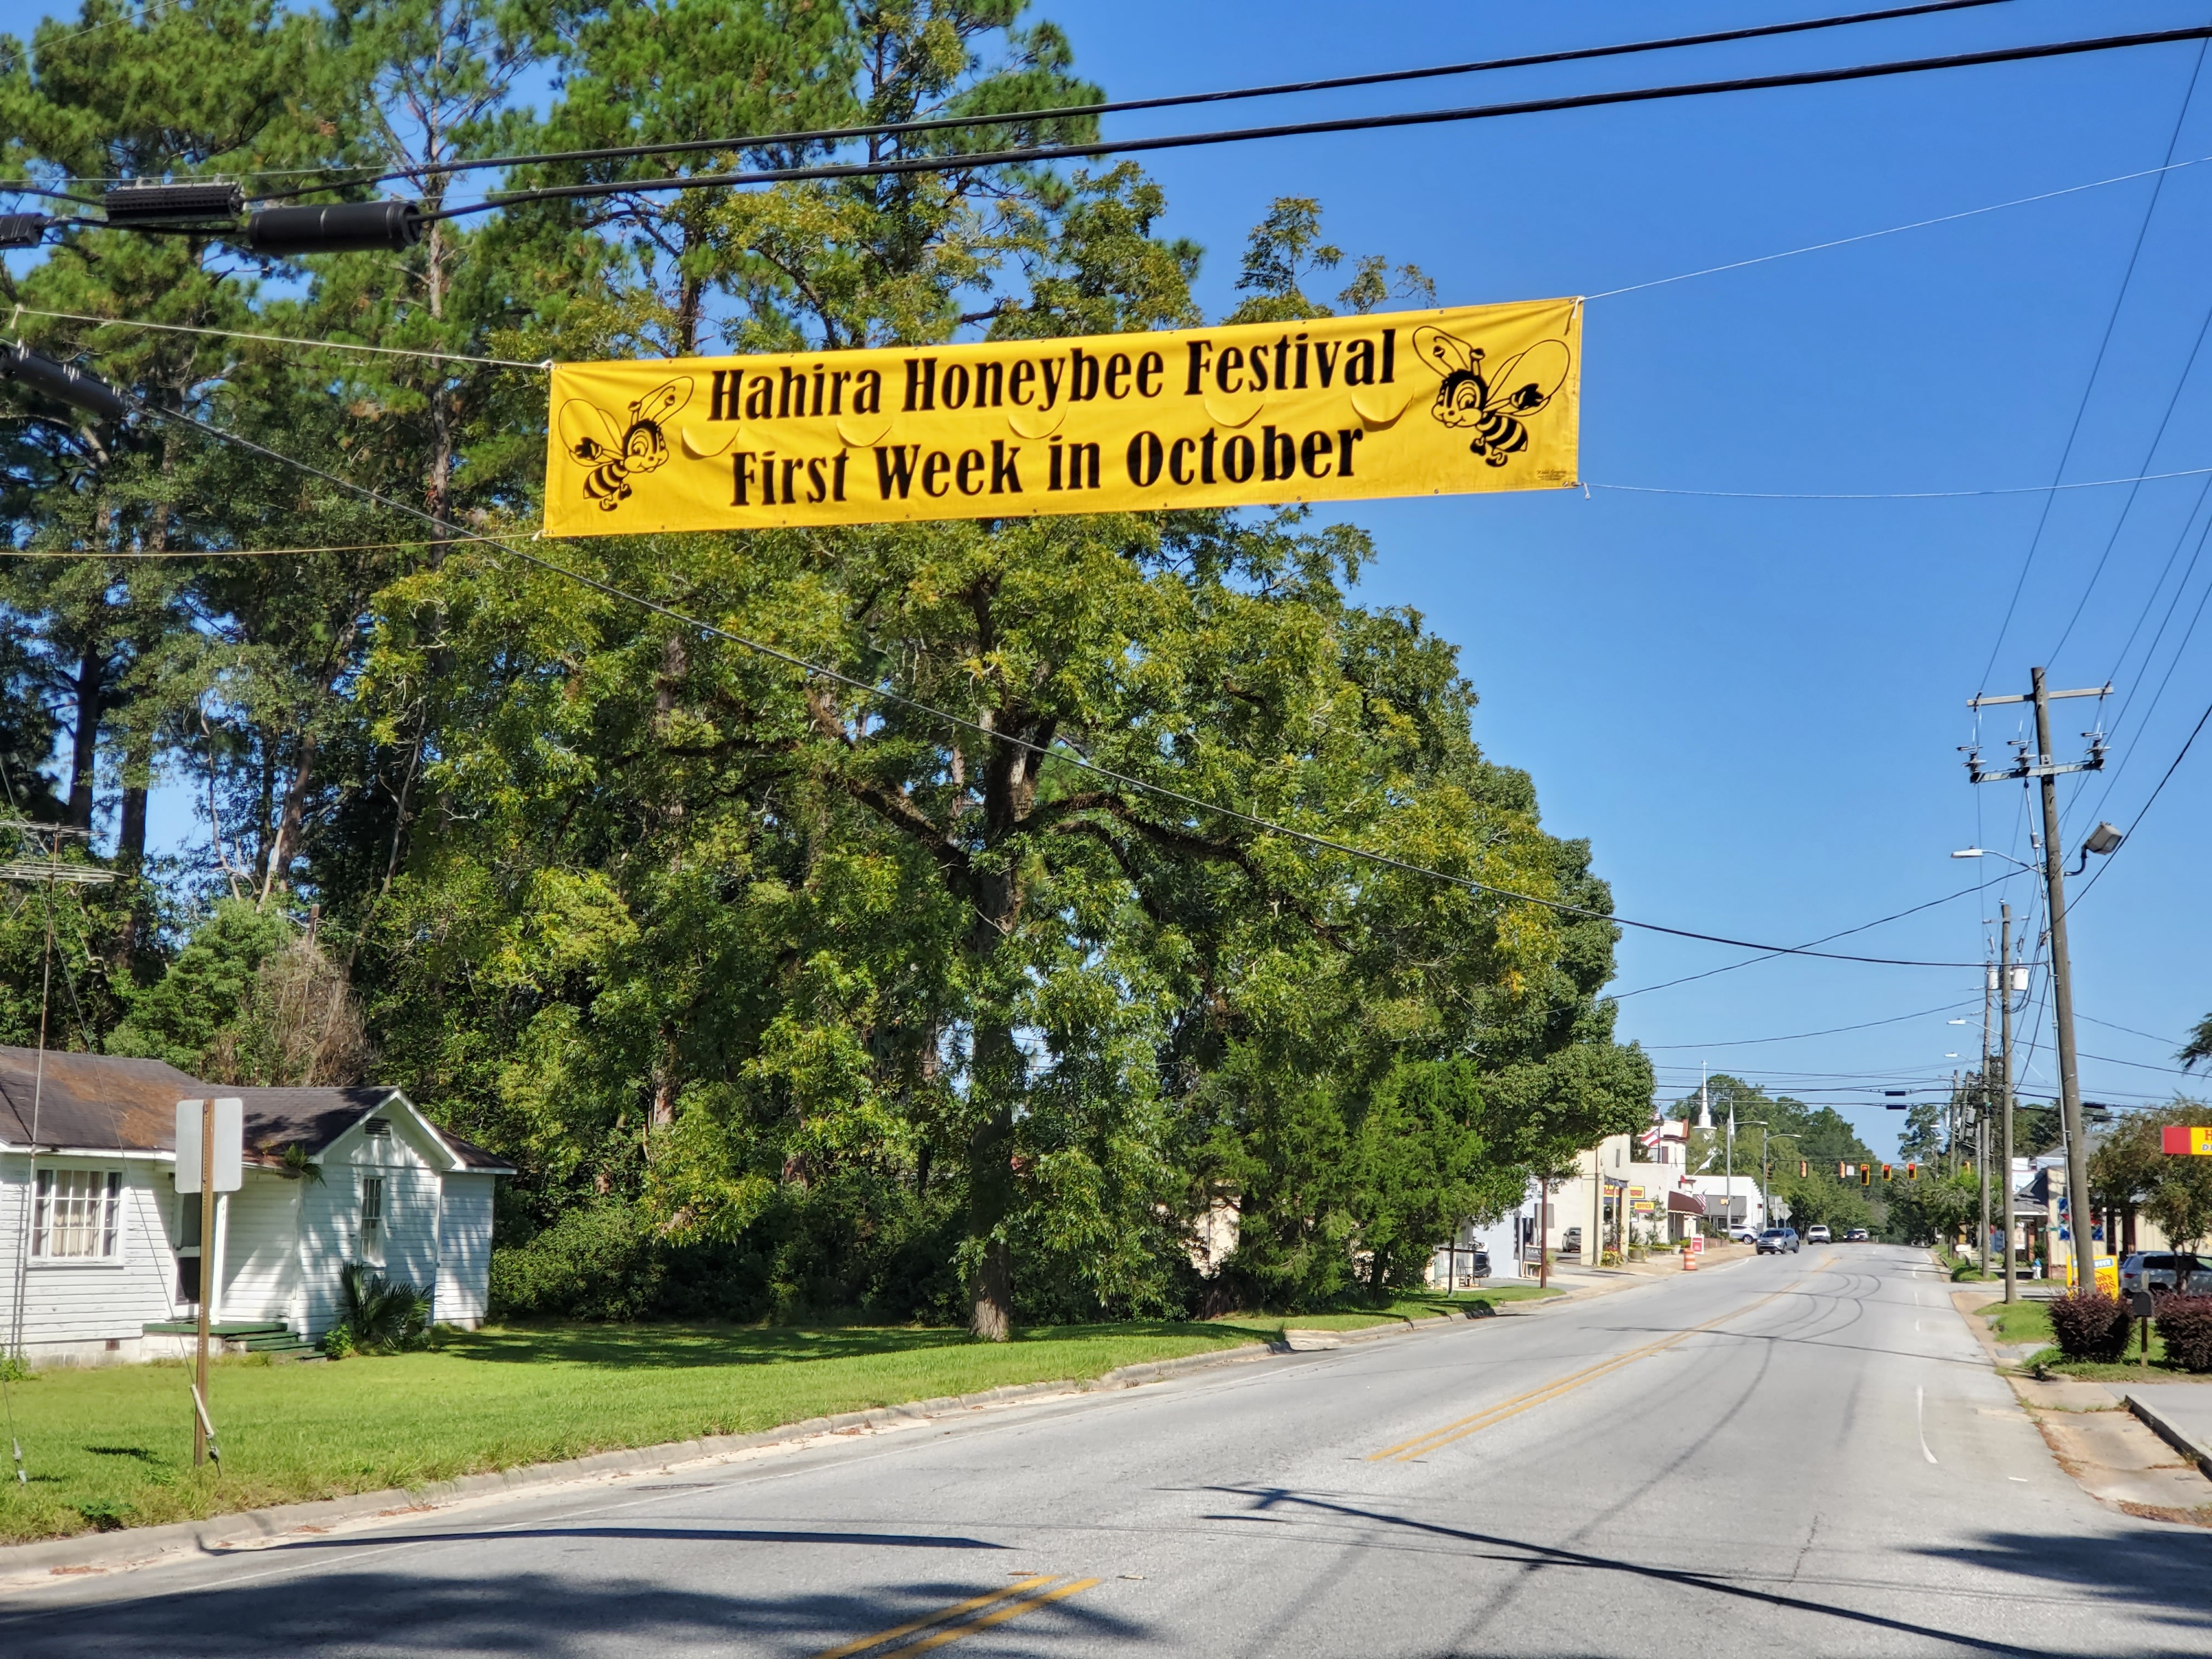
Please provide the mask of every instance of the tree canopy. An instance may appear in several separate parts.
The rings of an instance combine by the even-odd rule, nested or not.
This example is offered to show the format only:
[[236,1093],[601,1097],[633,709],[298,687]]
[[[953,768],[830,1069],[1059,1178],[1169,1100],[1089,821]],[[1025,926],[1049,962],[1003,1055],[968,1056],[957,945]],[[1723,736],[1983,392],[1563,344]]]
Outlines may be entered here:
[[[1517,1202],[1529,1171],[1649,1116],[1650,1067],[1613,1038],[1611,900],[1584,844],[1546,831],[1530,778],[1481,754],[1459,655],[1413,612],[1358,603],[1370,539],[1292,510],[605,539],[561,544],[567,574],[422,523],[187,425],[143,416],[103,427],[21,400],[0,417],[0,490],[15,552],[0,564],[0,754],[14,810],[89,828],[121,878],[108,897],[27,899],[0,927],[6,1039],[30,1041],[49,902],[70,943],[55,1038],[246,1081],[390,1081],[524,1171],[501,1202],[502,1292],[516,1308],[759,1315],[834,1309],[963,1320],[994,1338],[1011,1322],[1386,1291],[1414,1277],[1456,1223]],[[1156,329],[1194,322],[1200,248],[1162,234],[1159,187],[1131,165],[1063,172],[996,167],[760,189],[613,192],[438,223],[410,251],[270,261],[205,239],[76,227],[4,286],[27,339],[175,411],[483,534],[528,538],[537,520],[544,393],[536,360]],[[441,167],[479,157],[1091,102],[1063,34],[1012,0],[677,0],[544,7],[503,0],[343,0],[325,11],[207,0],[135,11],[88,0],[81,17],[0,45],[0,167],[16,182],[216,174],[334,200],[376,172],[434,204],[483,185]],[[1316,314],[1304,287],[1341,262],[1315,202],[1279,202],[1245,249],[1240,316]],[[805,139],[660,157],[506,165],[504,184],[641,183],[833,153]],[[1572,910],[1383,868],[1187,803],[1195,799]],[[1366,255],[1334,303],[1367,309],[1427,279]],[[1194,1228],[1229,1206],[1240,1242],[1210,1285],[1192,1265]],[[867,155],[961,154],[981,140],[967,129],[867,139]],[[149,855],[154,792],[198,815],[183,852]],[[1088,136],[1074,113],[993,128],[994,143]],[[833,680],[702,634],[672,611],[837,672]]]

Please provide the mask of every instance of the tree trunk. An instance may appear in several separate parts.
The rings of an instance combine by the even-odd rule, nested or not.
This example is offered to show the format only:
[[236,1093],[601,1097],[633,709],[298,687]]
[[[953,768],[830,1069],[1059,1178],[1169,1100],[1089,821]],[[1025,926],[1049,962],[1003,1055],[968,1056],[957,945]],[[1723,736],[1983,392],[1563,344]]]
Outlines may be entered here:
[[1009,1340],[1012,1321],[1012,1278],[1011,1250],[1003,1229],[1015,1206],[1014,1124],[1012,1099],[1020,1060],[1011,1028],[1001,1026],[977,1030],[974,1084],[994,1105],[971,1133],[968,1147],[969,1196],[969,1237],[981,1249],[969,1284],[970,1330],[981,1340],[1000,1343]]
[[76,828],[90,830],[93,820],[99,731],[105,708],[105,659],[96,647],[87,646],[74,682],[75,720],[68,800],[68,823]]
[[318,744],[313,732],[302,732],[298,740],[297,757],[293,774],[285,792],[282,811],[272,842],[270,854],[263,878],[260,902],[265,905],[272,893],[288,890],[289,874],[301,835],[306,795],[309,788]]

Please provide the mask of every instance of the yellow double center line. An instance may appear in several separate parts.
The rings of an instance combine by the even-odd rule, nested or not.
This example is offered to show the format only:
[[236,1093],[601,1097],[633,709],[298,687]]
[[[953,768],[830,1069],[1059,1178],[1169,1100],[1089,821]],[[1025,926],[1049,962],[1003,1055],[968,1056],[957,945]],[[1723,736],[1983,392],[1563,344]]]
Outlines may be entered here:
[[[1021,1579],[1004,1589],[969,1599],[890,1629],[814,1654],[811,1659],[854,1659],[854,1655],[872,1654],[875,1659],[910,1659],[973,1633],[1001,1624],[1095,1586],[1101,1581],[1094,1577],[1058,1583],[1059,1575],[1039,1575]],[[904,1641],[904,1644],[891,1648],[888,1644]]]
[[1755,1310],[1800,1287],[1795,1284],[1703,1322],[1602,1360],[1431,1431],[1370,1454],[1365,1461],[1413,1461],[1563,1395],[1623,1368]]

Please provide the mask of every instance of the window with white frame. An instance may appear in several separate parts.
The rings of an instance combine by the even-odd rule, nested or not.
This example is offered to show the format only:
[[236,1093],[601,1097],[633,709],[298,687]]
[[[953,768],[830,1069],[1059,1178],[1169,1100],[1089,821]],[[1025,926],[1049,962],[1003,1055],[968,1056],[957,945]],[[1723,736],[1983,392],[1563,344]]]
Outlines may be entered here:
[[381,1176],[366,1176],[362,1179],[360,1238],[362,1261],[371,1265],[381,1265],[383,1259],[384,1181]]
[[31,1252],[34,1258],[56,1261],[98,1261],[116,1259],[119,1239],[120,1171],[48,1167],[37,1171],[33,1203]]

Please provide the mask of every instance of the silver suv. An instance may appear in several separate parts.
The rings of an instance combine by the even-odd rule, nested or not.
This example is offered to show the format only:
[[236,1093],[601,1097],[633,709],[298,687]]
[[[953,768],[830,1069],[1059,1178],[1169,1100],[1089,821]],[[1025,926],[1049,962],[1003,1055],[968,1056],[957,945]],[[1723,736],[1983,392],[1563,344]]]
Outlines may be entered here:
[[1794,1230],[1784,1227],[1768,1228],[1759,1235],[1755,1247],[1757,1254],[1796,1253],[1800,1248],[1800,1238]]
[[2144,1291],[2169,1292],[2179,1288],[2190,1294],[2212,1293],[2212,1264],[2192,1254],[2165,1252],[2150,1253],[2138,1252],[2126,1256],[2118,1268],[2119,1288],[2124,1295]]

